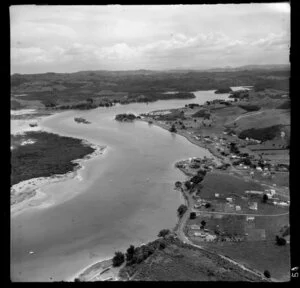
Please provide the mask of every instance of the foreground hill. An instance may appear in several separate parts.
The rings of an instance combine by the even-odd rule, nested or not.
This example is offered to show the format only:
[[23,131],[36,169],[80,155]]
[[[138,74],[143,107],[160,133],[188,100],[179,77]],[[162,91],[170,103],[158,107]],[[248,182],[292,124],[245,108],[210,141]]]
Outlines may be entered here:
[[[155,240],[160,243],[159,249],[157,249],[146,259],[138,264],[128,265],[120,270],[120,275],[124,280],[149,281],[179,281],[263,281],[265,280],[255,274],[254,274],[244,270],[240,267],[224,259],[217,255],[200,249],[191,245],[182,243],[178,238],[168,237],[168,238]],[[151,245],[152,243],[146,244]]]

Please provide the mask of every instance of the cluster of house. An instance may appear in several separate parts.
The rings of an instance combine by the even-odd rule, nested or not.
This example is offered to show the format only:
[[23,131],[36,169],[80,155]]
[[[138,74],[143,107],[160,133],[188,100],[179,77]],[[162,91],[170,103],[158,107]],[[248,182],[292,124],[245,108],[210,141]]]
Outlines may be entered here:
[[[273,189],[267,189],[264,191],[246,190],[245,193],[249,195],[254,195],[263,196],[263,194],[266,194],[268,198],[268,203],[273,203],[273,204],[278,206],[287,207],[290,205],[290,201],[282,201],[280,198],[276,197],[276,191]],[[252,204],[249,205],[249,209],[256,210],[257,210],[257,206],[257,202],[253,202]],[[253,203],[256,203],[255,206]],[[256,206],[256,209],[253,209],[255,208]],[[252,206],[253,208],[251,208]]]
[[197,198],[196,203],[198,203],[194,205],[194,208],[197,209],[202,207],[206,205],[207,204],[209,203],[205,200],[200,198]]
[[207,229],[205,229],[201,230],[201,227],[198,225],[191,225],[190,228],[192,231],[192,235],[196,237],[199,237],[201,240],[210,242],[216,240],[217,236],[208,232],[210,231]]
[[[180,161],[175,164],[175,165],[177,168],[185,170],[187,172],[192,172],[192,175],[195,171],[195,169],[202,169],[210,171],[215,167],[216,167],[216,163],[215,163],[213,158],[209,158],[205,156],[203,157],[205,158],[194,157],[188,158],[190,159]],[[192,171],[189,170],[192,169]]]

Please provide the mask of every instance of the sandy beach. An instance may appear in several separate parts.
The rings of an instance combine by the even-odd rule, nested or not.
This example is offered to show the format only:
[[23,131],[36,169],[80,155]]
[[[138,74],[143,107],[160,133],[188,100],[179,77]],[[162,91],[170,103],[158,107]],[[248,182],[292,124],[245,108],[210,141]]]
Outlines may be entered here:
[[29,208],[45,208],[50,206],[55,203],[54,199],[48,199],[50,198],[47,194],[43,192],[43,188],[44,188],[48,185],[64,181],[75,178],[79,181],[82,181],[82,178],[79,172],[84,169],[84,163],[89,160],[97,157],[103,154],[106,147],[94,144],[87,141],[83,139],[83,143],[92,147],[92,148],[96,150],[92,153],[87,155],[83,158],[74,160],[71,162],[78,164],[74,171],[71,171],[65,174],[57,175],[53,175],[49,177],[43,177],[35,178],[23,181],[16,184],[11,187],[11,217],[18,215]]
[[123,267],[123,265],[119,267],[113,267],[112,264],[112,258],[106,258],[108,259],[103,259],[87,266],[80,270],[79,272],[65,280],[68,282],[74,282],[76,278],[77,279],[78,279],[82,282],[105,281],[118,281],[119,279],[118,274],[119,270]]

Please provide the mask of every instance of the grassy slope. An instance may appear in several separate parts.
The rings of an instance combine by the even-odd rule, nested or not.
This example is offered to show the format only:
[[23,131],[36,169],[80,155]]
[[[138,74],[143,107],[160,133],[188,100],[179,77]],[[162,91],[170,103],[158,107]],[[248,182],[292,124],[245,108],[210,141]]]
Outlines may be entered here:
[[[130,280],[157,281],[260,281],[257,277],[226,261],[217,256],[188,245],[184,244],[178,240],[176,240],[171,243],[167,243],[166,249],[161,250],[157,250],[147,259],[140,264],[136,265],[133,269],[130,269],[130,273],[134,277]],[[125,275],[124,271],[129,270],[125,267],[122,271]]]

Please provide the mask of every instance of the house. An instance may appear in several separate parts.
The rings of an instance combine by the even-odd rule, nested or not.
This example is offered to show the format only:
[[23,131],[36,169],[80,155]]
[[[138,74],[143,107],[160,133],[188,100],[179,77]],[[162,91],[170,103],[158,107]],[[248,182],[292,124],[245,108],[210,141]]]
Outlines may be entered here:
[[248,194],[252,194],[261,195],[265,192],[261,191],[249,190],[246,190],[245,193]]
[[208,234],[208,236],[207,234],[205,238],[206,240],[207,241],[212,241],[216,239],[218,237],[215,235]]
[[204,237],[202,238],[206,237],[206,233],[200,232],[194,232],[194,236],[199,237]]
[[241,206],[236,205],[238,206],[235,207],[236,211],[241,211]]
[[194,225],[196,224],[190,226],[190,228],[194,230],[200,230],[200,226],[198,225]]
[[249,209],[253,210],[257,210],[258,205],[257,202],[254,202],[249,204]]
[[262,170],[262,168],[258,166],[257,168],[256,166],[256,170],[261,172]]
[[282,206],[285,207],[289,206],[289,204],[285,202],[281,202],[277,203],[278,206]]
[[227,201],[231,203],[233,202],[233,199],[229,197],[225,199],[227,200]]
[[246,221],[254,221],[255,219],[255,217],[253,216],[247,216],[246,219]]

